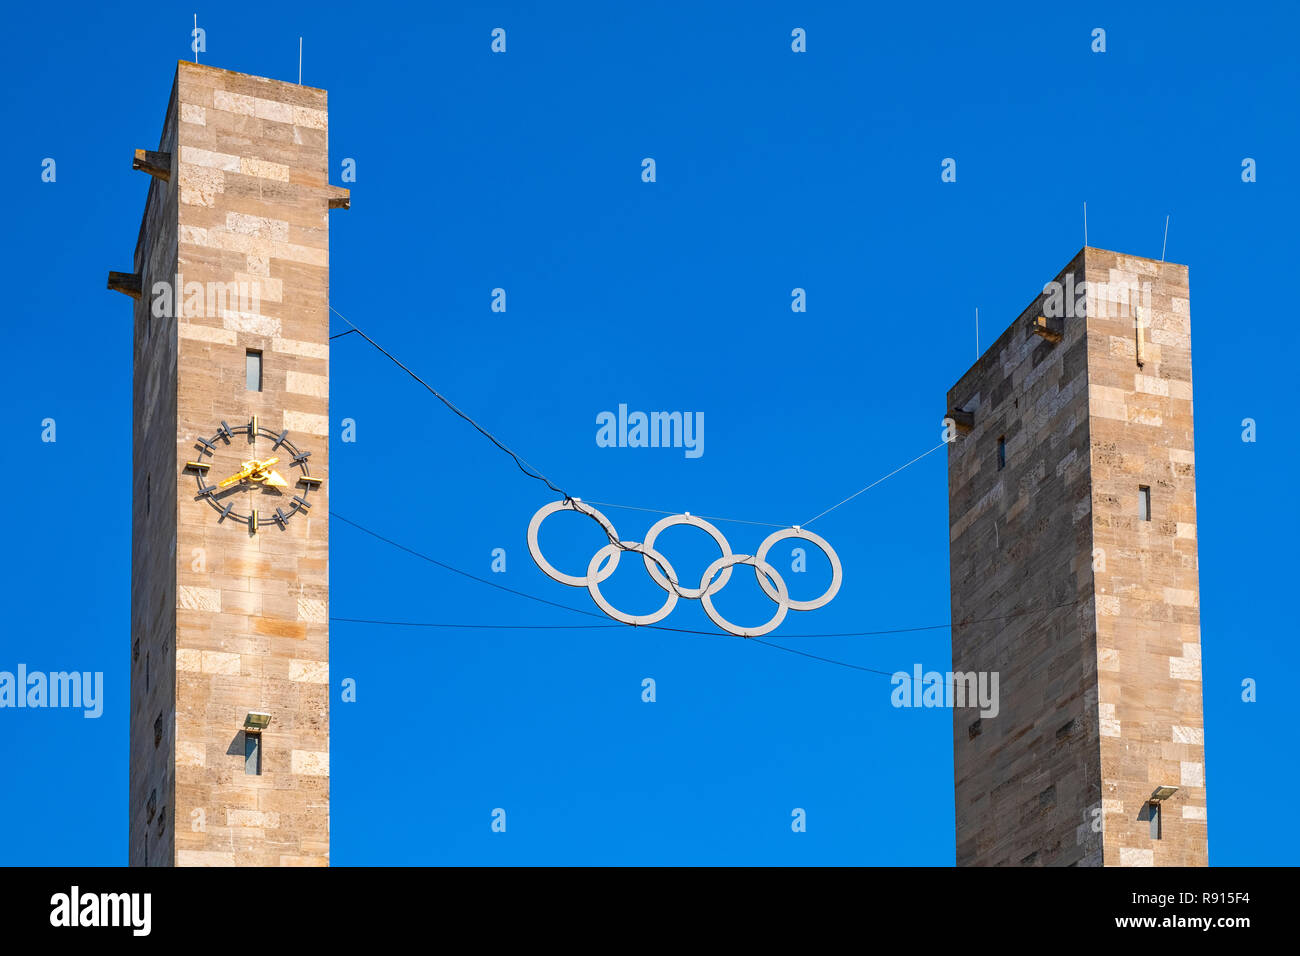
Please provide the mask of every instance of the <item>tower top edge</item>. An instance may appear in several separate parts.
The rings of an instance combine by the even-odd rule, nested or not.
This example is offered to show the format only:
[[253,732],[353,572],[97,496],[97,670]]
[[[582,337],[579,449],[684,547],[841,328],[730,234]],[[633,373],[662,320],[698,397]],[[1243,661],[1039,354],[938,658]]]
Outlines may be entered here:
[[239,78],[245,80],[285,86],[327,94],[326,89],[303,84],[288,80],[281,80],[256,74],[252,74],[196,63],[191,60],[179,59],[177,71],[178,75],[183,71],[190,72],[206,73]]

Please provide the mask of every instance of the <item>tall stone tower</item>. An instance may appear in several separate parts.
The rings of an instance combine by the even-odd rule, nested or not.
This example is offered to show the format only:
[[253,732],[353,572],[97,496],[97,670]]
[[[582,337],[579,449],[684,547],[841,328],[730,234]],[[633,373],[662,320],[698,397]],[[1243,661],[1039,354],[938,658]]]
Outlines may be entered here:
[[948,392],[948,413],[958,437],[948,448],[953,672],[996,671],[1000,676],[1000,712],[986,719],[970,709],[953,711],[957,865],[1206,865],[1208,859],[1200,646],[1188,267],[1086,247]]
[[348,192],[328,185],[326,92],[322,90],[180,62],[157,150],[136,150],[134,167],[152,176],[131,273],[110,273],[108,286],[135,298],[129,854],[130,865],[329,865],[328,490],[328,211],[348,206]]

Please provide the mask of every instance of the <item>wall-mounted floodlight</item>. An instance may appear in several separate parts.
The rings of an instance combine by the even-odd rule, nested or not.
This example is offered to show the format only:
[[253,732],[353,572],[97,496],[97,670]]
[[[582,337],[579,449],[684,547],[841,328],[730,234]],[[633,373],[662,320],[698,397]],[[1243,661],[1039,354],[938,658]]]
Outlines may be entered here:
[[249,712],[246,716],[244,723],[244,728],[246,732],[260,732],[264,730],[268,727],[271,720],[271,714],[262,712]]
[[1147,804],[1147,813],[1150,824],[1150,835],[1152,839],[1161,839],[1162,835],[1161,824],[1161,810],[1162,802],[1170,798],[1178,791],[1178,787],[1166,785],[1161,785],[1156,788],[1148,799]]

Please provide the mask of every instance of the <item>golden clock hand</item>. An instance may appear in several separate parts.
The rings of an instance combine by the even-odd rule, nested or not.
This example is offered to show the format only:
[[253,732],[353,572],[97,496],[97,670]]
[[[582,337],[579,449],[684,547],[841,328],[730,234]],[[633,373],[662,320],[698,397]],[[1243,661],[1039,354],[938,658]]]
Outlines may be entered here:
[[262,479],[265,485],[272,487],[279,488],[288,487],[288,483],[277,471],[271,470],[263,474]]
[[254,459],[243,463],[243,469],[220,483],[218,487],[225,487],[245,479],[250,479],[254,481],[261,481],[265,479],[268,468],[279,461],[278,455],[262,460]]
[[236,483],[253,474],[255,470],[254,466],[257,462],[247,462],[240,471],[220,482],[217,487],[224,488]]
[[271,457],[264,460],[258,461],[254,463],[253,472],[249,477],[251,481],[265,482],[273,472],[270,466],[278,462],[278,457]]

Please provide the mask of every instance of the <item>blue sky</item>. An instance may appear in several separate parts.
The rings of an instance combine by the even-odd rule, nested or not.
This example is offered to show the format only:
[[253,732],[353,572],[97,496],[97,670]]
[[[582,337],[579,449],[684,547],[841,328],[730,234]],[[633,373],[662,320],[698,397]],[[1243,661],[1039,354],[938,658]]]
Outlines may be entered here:
[[[1210,857],[1214,864],[1296,863],[1295,815],[1260,813],[1297,784],[1287,694],[1297,660],[1293,606],[1295,327],[1288,304],[1297,246],[1295,11],[1263,4],[1230,15],[1203,4],[975,7],[833,4],[437,4],[402,10],[325,2],[197,9],[212,66],[294,80],[303,35],[303,82],[328,89],[334,182],[345,157],[357,161],[352,210],[331,217],[331,304],[573,495],[620,504],[784,524],[805,520],[938,443],[946,390],[975,358],[974,309],[989,343],[1083,245],[1083,202],[1092,245],[1158,258],[1169,214],[1168,259],[1191,264]],[[557,628],[458,630],[335,623],[331,634],[333,863],[861,863],[951,865],[954,859],[950,711],[891,708],[889,679],[722,636],[575,626],[600,622],[468,582],[336,521],[332,526],[331,613],[336,617]],[[129,268],[148,180],[129,169],[132,149],[155,145],[177,58],[188,58],[193,5],[125,11],[75,4],[12,9],[2,97],[9,227],[0,238],[11,275],[0,450],[8,492],[0,669],[104,671],[105,712],[0,710],[0,863],[119,864],[126,859],[131,441],[130,304],[103,287],[107,270]],[[331,506],[336,513],[434,558],[527,593],[591,611],[587,595],[548,580],[530,561],[523,536],[532,512],[555,497],[353,335],[333,347],[331,418],[357,421],[356,443],[332,443]],[[826,609],[789,616],[772,642],[880,671],[949,668],[947,630],[844,639],[787,635],[944,625],[948,618],[947,489],[940,451],[814,523],[844,560],[845,588]],[[705,451],[597,447],[595,417],[618,408],[703,412]],[[541,538],[554,563],[578,573],[602,537],[584,518],[557,515]],[[618,605],[648,612],[662,595],[629,560],[604,589]],[[660,539],[686,581],[712,560],[711,548],[680,527]],[[717,601],[733,620],[764,619],[772,607],[745,573]],[[820,592],[828,571],[812,554],[807,573],[786,575],[797,599]],[[656,515],[607,509],[622,538],[640,540]],[[722,522],[734,551],[752,551],[771,528]],[[683,601],[665,625],[708,629],[698,603]],[[939,182],[944,157],[957,159],[957,183]],[[343,678],[357,680],[357,702],[338,701]],[[1258,182],[1241,182],[1242,158],[1257,160]],[[1258,702],[1240,701],[1242,679],[1258,681]],[[793,288],[807,290],[807,313],[790,312]],[[792,809],[807,810],[807,833],[791,833]],[[40,441],[42,419],[57,420],[57,443]],[[507,53],[489,51],[495,27],[507,30]],[[807,30],[807,53],[790,51],[793,28]],[[1245,417],[1258,421],[1258,442],[1240,441]],[[1090,52],[1093,28],[1106,29],[1106,53]],[[42,158],[57,160],[57,181],[41,182]],[[507,312],[490,311],[492,289],[506,289]],[[489,829],[496,807],[507,810],[507,833]],[[491,572],[493,548],[506,549],[506,573]],[[656,680],[657,702],[641,702],[644,677]],[[643,158],[655,159],[657,182],[641,182]]]

